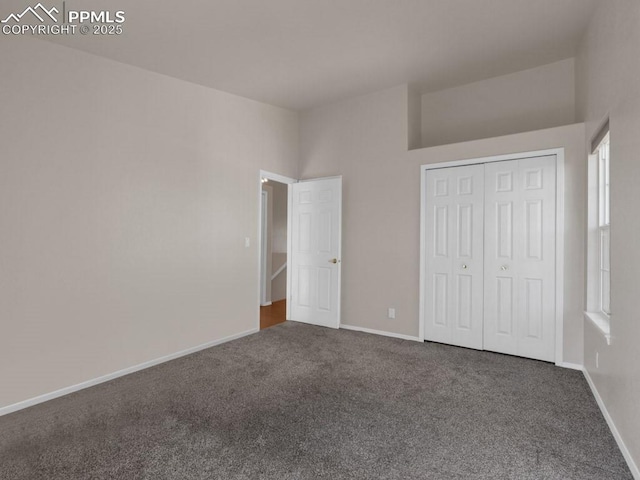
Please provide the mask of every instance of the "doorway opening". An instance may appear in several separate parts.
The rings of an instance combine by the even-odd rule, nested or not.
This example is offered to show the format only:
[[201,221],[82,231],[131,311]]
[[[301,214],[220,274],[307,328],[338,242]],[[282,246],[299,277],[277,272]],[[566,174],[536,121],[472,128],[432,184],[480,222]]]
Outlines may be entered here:
[[332,328],[339,328],[340,322],[342,176],[309,179],[301,181],[260,170],[257,196],[258,200],[259,278],[257,295],[259,308],[257,323],[260,330],[288,320]]
[[286,321],[287,286],[288,268],[288,184],[289,179],[265,172],[261,172],[260,183],[260,245],[260,329],[264,329]]

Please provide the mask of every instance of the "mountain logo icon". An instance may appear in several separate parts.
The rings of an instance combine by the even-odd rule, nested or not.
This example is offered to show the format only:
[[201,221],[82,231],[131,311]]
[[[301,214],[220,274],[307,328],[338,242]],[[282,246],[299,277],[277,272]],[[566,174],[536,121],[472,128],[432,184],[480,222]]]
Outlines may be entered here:
[[52,20],[57,23],[58,21],[54,15],[59,13],[58,9],[54,7],[50,9],[45,8],[41,3],[39,3],[33,7],[27,7],[22,13],[18,14],[13,13],[9,15],[6,19],[2,20],[0,23],[4,24],[8,23],[12,20],[18,24],[26,14],[30,13],[36,17],[41,23],[45,22],[46,17],[48,17]]

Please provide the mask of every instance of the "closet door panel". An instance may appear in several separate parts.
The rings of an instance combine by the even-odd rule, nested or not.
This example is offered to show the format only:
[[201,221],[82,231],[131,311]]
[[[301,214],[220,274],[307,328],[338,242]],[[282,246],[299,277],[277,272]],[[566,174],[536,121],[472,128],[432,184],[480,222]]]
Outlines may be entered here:
[[453,344],[470,348],[483,349],[483,284],[484,254],[483,250],[484,236],[484,169],[482,165],[451,168],[457,185],[456,194],[454,199],[455,215],[453,242],[454,247],[452,277],[453,284],[452,307],[453,320],[452,325]]
[[518,312],[521,323],[518,350],[518,355],[548,361],[555,361],[555,314],[556,216],[556,165],[555,156],[524,159],[519,161],[519,173],[522,186],[521,197],[523,216],[522,244],[519,253],[519,295],[521,299]]
[[490,163],[485,165],[485,235],[484,310],[484,349],[504,353],[517,354],[518,321],[516,317],[518,306],[516,266],[514,252],[517,247],[520,213],[516,195],[519,189],[518,165],[516,161]]
[[555,355],[555,231],[556,160],[554,156],[525,159],[485,164],[485,277],[484,349],[553,362]]
[[432,170],[426,173],[427,194],[426,223],[427,227],[426,250],[427,254],[425,292],[425,339],[478,349],[482,349],[483,257],[483,201],[484,177],[482,165],[470,166]]
[[428,340],[446,343],[451,343],[451,315],[450,311],[451,295],[452,255],[451,247],[452,187],[452,179],[448,172],[441,170],[427,171],[426,184],[427,206],[425,219],[427,228],[426,251],[427,261],[426,265],[425,306],[425,335]]

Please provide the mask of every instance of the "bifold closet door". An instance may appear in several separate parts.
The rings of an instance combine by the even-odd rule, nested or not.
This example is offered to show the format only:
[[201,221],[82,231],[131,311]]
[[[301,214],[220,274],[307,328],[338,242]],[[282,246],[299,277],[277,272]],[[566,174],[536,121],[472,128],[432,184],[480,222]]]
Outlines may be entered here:
[[485,246],[484,269],[484,349],[547,361],[555,361],[555,252],[556,230],[556,156],[548,156],[519,160],[490,163],[485,165]]
[[483,241],[484,165],[467,166],[429,170],[426,174],[426,234],[425,330],[425,339],[477,349],[483,349]]

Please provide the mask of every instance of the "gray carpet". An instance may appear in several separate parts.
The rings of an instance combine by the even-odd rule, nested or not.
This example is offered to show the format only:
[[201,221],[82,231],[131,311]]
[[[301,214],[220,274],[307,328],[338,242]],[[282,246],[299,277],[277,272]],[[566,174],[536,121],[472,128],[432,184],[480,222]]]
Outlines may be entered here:
[[13,479],[397,479],[633,479],[581,373],[535,361],[429,343],[424,344],[341,330],[337,331],[288,322],[244,338],[0,418],[0,479]]

